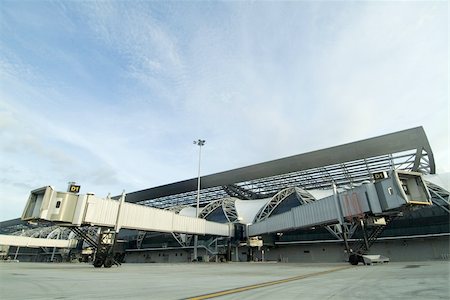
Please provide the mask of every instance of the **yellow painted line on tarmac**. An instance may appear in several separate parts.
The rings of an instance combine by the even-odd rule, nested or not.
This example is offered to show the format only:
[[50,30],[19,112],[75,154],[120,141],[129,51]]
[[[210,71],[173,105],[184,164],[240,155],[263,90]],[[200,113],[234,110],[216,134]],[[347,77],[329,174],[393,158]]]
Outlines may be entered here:
[[303,279],[326,274],[346,269],[352,268],[354,266],[346,266],[344,267],[334,268],[329,270],[318,272],[302,275],[297,276],[279,280],[271,281],[263,283],[251,285],[246,286],[227,290],[201,295],[189,298],[186,300],[197,300],[208,299],[226,295],[237,293],[254,289],[280,284],[289,282]]

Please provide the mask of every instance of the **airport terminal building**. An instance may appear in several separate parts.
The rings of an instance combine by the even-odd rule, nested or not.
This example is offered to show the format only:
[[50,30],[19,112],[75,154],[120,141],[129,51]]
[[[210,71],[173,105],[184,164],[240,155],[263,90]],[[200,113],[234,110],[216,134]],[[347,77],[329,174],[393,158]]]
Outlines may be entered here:
[[[228,226],[230,234],[217,234],[212,230],[197,231],[188,229],[158,230],[145,230],[145,226],[124,226],[118,231],[116,247],[122,261],[133,263],[211,261],[339,262],[348,260],[351,253],[376,254],[389,257],[391,261],[448,260],[450,231],[449,175],[437,174],[432,150],[422,126],[402,131],[334,147],[288,157],[201,177],[200,190],[196,178],[126,194],[125,202],[163,210],[175,220],[187,220],[196,217],[196,204],[199,199],[199,217],[215,228],[221,224]],[[3,246],[3,256],[24,261],[44,261],[86,259],[95,255],[98,228],[100,223],[91,222],[89,226],[64,226],[57,222],[48,222],[33,225],[19,219],[0,222],[0,234],[51,239],[75,239],[79,241],[76,247],[70,248]],[[407,203],[393,207],[388,196],[397,193],[386,183],[389,177],[395,178]],[[374,202],[370,198],[383,190],[387,196],[379,197],[380,201]],[[416,191],[415,186],[421,187],[422,179],[425,186],[422,191]],[[135,219],[146,217],[135,210]],[[120,195],[108,201],[119,202]]]

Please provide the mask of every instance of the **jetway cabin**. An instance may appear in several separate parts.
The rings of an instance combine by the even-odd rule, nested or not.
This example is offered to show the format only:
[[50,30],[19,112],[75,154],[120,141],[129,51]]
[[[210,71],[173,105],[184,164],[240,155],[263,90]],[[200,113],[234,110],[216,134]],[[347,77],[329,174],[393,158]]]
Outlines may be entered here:
[[431,197],[420,173],[416,172],[408,172],[399,170],[390,173],[391,179],[386,172],[381,172],[377,174],[375,184],[380,203],[383,210],[386,211],[391,209],[395,209],[403,205],[431,205]]
[[[22,220],[28,221],[31,220],[36,220],[40,219],[54,222],[69,223],[74,223],[75,212],[77,208],[82,202],[78,200],[78,195],[73,193],[65,192],[56,192],[53,187],[47,186],[31,191],[31,192],[24,211],[22,215]],[[80,212],[81,207],[78,207],[78,212]]]

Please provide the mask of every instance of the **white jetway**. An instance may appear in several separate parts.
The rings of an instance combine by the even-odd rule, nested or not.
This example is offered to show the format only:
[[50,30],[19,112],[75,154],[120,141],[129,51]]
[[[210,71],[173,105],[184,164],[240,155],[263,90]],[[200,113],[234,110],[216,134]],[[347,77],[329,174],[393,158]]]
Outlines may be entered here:
[[230,237],[233,235],[233,226],[230,224],[224,224],[208,221],[202,219],[178,215],[171,211],[148,207],[124,202],[125,194],[118,200],[100,198],[93,195],[80,195],[68,192],[59,192],[54,190],[51,186],[48,186],[32,191],[28,200],[27,205],[22,216],[22,220],[43,220],[63,224],[66,226],[79,226],[88,225],[112,228],[117,232],[122,228],[146,231],[166,232],[169,233],[173,232],[202,235],[212,235]]
[[[94,267],[110,267],[114,264],[120,265],[120,259],[116,259],[115,252],[117,234],[121,228],[145,231],[219,236],[226,237],[232,237],[234,233],[234,224],[224,224],[208,221],[200,218],[196,218],[179,215],[174,212],[125,202],[125,194],[118,200],[100,198],[90,194],[80,195],[70,192],[57,192],[50,185],[31,192],[25,209],[22,215],[22,220],[51,222],[69,227],[97,249],[93,263]],[[97,239],[85,234],[79,229],[83,226],[99,226]]]
[[21,236],[7,235],[0,235],[0,245],[37,248],[41,247],[58,248],[75,248],[78,241],[75,239],[64,240],[56,239],[37,238]]

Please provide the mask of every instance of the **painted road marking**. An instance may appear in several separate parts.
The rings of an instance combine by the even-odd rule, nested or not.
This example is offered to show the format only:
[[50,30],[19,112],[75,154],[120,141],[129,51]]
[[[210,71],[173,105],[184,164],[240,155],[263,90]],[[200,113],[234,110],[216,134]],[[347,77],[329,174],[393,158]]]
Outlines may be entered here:
[[251,285],[246,286],[227,290],[211,293],[197,296],[186,299],[189,300],[197,300],[208,299],[221,296],[237,293],[254,289],[275,285],[303,279],[326,274],[346,269],[352,268],[354,266],[344,266],[346,267],[341,267],[319,272],[302,275],[297,276],[279,280],[271,281],[263,283]]

